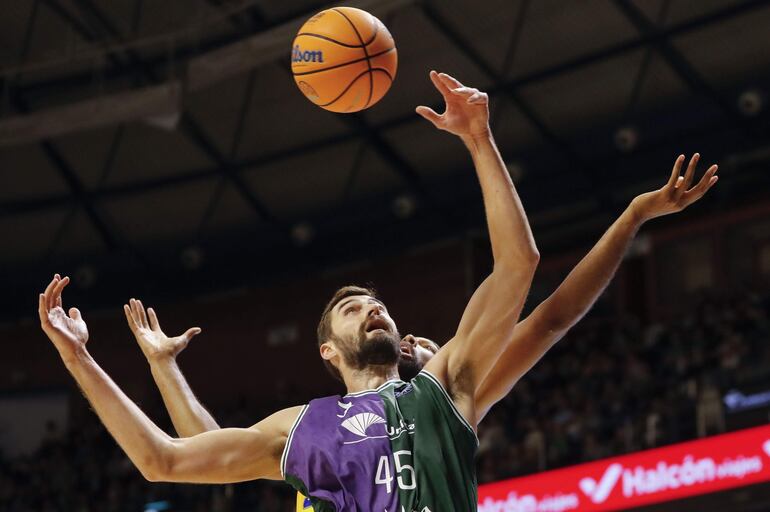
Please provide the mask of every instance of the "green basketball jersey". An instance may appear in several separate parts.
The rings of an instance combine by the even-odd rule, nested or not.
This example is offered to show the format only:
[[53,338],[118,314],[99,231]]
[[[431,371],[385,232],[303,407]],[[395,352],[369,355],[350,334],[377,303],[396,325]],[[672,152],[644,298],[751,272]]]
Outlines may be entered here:
[[457,410],[445,389],[433,375],[424,370],[409,383],[397,380],[387,382],[375,390],[313,400],[302,411],[289,436],[282,460],[282,469],[285,479],[308,498],[315,511],[406,512],[465,512],[476,510],[477,500],[474,459],[478,444],[474,431]]

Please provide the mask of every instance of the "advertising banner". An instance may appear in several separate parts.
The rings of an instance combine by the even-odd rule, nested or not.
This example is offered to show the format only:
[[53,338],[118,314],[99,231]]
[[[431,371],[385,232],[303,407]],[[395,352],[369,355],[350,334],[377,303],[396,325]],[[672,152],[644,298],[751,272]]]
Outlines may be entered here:
[[603,511],[624,509],[688,497],[762,482],[770,480],[770,425],[597,461],[561,469],[479,486],[479,512],[522,512]]

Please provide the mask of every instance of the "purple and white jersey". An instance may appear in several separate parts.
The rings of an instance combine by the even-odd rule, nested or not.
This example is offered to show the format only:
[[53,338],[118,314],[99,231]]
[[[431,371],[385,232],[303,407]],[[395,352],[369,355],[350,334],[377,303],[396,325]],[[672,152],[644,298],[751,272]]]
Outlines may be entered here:
[[475,433],[455,408],[453,403],[437,379],[423,370],[410,384],[397,380],[387,382],[375,390],[313,400],[303,409],[289,435],[280,466],[285,480],[311,500],[315,511],[378,512],[447,512],[476,510],[476,484],[473,460],[477,446]]

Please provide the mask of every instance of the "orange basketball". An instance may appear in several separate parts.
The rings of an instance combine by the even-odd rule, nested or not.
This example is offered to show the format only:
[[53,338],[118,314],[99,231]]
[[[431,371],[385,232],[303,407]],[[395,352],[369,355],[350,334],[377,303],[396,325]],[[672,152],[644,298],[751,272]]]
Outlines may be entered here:
[[297,85],[305,96],[316,105],[333,112],[348,113],[363,110],[377,103],[389,89],[395,77],[397,66],[397,53],[392,36],[380,20],[363,10],[347,7],[337,7],[322,11],[310,18],[301,28],[292,45],[292,72]]

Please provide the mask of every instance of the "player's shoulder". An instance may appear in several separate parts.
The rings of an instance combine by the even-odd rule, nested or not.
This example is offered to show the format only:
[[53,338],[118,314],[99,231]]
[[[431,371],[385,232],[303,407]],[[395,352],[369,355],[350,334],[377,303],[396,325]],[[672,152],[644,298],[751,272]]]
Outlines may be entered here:
[[307,408],[307,404],[285,408],[274,413],[255,424],[250,427],[250,430],[258,431],[263,434],[269,434],[279,435],[285,438]]

